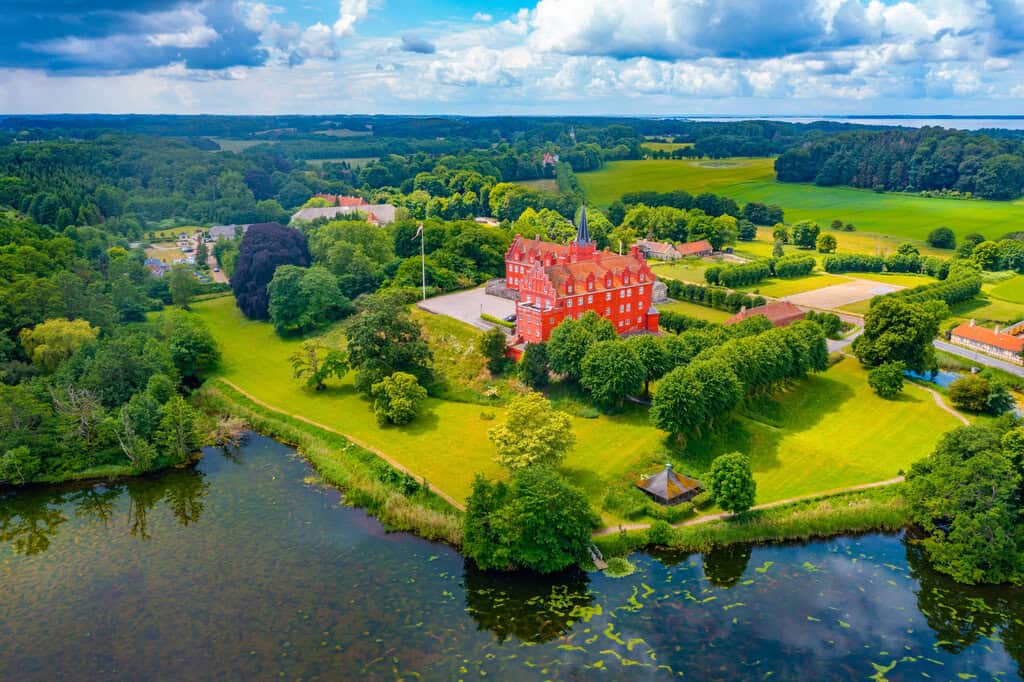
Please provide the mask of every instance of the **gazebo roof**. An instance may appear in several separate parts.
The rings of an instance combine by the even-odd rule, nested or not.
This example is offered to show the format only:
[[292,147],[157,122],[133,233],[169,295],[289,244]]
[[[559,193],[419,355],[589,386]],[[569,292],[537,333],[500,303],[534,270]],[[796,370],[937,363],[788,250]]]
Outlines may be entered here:
[[673,471],[671,463],[667,463],[665,469],[643,480],[637,482],[637,486],[663,503],[670,503],[681,497],[694,493],[700,489],[700,482],[695,479],[684,476],[680,476]]

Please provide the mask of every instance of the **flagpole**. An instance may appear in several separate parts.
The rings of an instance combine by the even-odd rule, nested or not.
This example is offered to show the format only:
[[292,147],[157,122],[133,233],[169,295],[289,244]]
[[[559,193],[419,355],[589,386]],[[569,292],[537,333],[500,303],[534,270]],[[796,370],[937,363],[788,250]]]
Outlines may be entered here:
[[422,287],[422,296],[424,302],[427,298],[426,294],[425,277],[425,232],[421,223],[419,227],[420,232],[421,246],[421,265]]

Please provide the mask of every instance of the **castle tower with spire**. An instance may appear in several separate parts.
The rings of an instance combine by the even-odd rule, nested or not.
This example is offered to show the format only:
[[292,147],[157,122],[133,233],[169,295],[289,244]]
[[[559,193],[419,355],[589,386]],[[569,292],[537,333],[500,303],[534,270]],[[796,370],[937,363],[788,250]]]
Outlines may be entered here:
[[518,293],[516,331],[517,344],[546,341],[555,327],[566,319],[578,319],[587,312],[593,312],[610,321],[619,334],[658,333],[659,314],[653,306],[653,286],[656,280],[642,253],[634,246],[628,254],[616,254],[606,250],[600,252],[590,234],[586,209],[583,205],[576,227],[576,237],[567,245],[516,236],[506,253],[506,286]]
[[569,261],[573,263],[581,262],[593,259],[593,255],[596,251],[596,245],[590,237],[586,214],[586,207],[582,204],[579,220],[577,226],[577,233],[576,238],[569,244]]

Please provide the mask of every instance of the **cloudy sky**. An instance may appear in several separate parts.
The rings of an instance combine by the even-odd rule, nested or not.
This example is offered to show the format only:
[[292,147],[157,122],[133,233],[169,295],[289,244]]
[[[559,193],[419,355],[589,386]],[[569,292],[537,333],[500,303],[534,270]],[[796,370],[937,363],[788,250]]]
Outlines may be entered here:
[[914,3],[873,0],[541,0],[534,2],[467,0],[4,0],[0,21],[0,113],[92,112],[196,113],[739,114],[1024,114],[1024,0],[922,0]]

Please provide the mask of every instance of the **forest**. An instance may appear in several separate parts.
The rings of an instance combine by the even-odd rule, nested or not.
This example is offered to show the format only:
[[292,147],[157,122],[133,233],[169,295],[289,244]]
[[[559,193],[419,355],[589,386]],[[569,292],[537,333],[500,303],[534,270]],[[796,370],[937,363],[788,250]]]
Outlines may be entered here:
[[917,192],[946,197],[968,199],[975,196],[988,199],[1009,200],[1020,196],[1024,187],[1024,142],[1018,137],[996,137],[970,132],[931,127],[917,129],[897,129],[878,131],[862,130],[847,132],[791,147],[774,162],[778,180],[784,182],[812,182],[821,186],[844,185],[881,191]]

